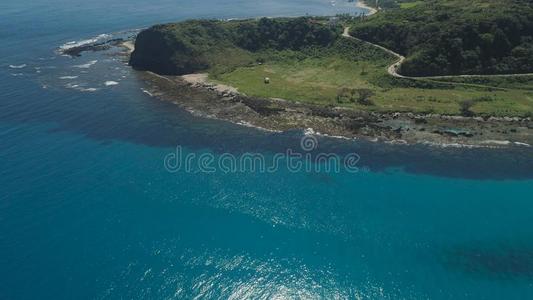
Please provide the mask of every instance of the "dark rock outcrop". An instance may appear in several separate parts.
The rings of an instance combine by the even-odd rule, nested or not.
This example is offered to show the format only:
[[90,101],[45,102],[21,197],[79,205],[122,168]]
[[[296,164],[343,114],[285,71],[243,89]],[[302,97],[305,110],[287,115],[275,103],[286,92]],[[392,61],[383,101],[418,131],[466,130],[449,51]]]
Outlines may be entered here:
[[162,30],[162,26],[155,26],[141,32],[137,37],[135,44],[135,50],[131,55],[130,64],[135,70],[150,71],[164,75],[176,75],[192,73],[198,70],[207,68],[207,65],[202,63],[192,55],[192,50],[178,40],[174,40],[169,37],[168,33]]

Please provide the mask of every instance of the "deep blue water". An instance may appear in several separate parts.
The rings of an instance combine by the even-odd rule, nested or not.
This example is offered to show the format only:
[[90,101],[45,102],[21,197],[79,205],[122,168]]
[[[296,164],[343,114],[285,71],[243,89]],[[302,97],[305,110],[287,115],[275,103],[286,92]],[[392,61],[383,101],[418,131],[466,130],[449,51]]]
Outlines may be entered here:
[[[352,5],[340,2],[334,7],[326,0],[124,1],[37,0],[27,1],[3,0],[0,4],[0,242],[0,299],[128,299],[247,298],[480,299],[525,299],[533,297],[533,151],[522,146],[506,150],[435,148],[423,146],[403,146],[319,138],[319,150],[340,155],[355,152],[361,157],[361,172],[291,172],[283,167],[273,173],[242,172],[234,173],[167,172],[162,161],[179,145],[186,154],[210,153],[218,157],[227,153],[238,156],[250,151],[268,156],[298,147],[303,132],[272,133],[193,116],[171,104],[154,99],[142,91],[143,85],[119,58],[109,53],[89,53],[74,59],[57,55],[55,50],[64,43],[186,18],[236,18],[260,16],[329,15],[339,12],[356,12]],[[119,85],[105,86],[105,81],[116,81]]]

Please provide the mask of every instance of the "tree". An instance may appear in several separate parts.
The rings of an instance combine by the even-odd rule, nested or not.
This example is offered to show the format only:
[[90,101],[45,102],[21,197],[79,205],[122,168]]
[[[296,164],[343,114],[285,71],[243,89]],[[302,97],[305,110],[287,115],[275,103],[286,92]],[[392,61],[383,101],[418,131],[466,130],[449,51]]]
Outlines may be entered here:
[[355,90],[358,94],[357,102],[362,105],[366,105],[365,106],[374,104],[372,100],[370,98],[375,94],[369,89],[363,88],[361,89],[357,89]]
[[367,62],[363,62],[362,64],[361,62],[361,71],[360,75],[365,75],[369,74],[367,72],[368,64]]
[[470,117],[474,116],[474,112],[470,109],[473,107],[474,103],[474,101],[470,100],[466,100],[461,102],[460,103],[460,111],[462,116],[466,117]]

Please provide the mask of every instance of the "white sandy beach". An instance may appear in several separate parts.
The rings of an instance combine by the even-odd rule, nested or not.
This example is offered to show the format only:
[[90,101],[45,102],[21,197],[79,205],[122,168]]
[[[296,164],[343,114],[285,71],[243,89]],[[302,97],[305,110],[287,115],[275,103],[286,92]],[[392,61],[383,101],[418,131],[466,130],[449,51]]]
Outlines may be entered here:
[[181,78],[187,82],[194,85],[207,85],[213,88],[220,93],[232,93],[236,94],[238,93],[237,89],[231,86],[217,83],[210,82],[208,79],[208,74],[206,73],[195,73],[197,74],[192,74],[182,75]]
[[374,8],[367,5],[364,1],[360,0],[359,0],[356,2],[356,6],[363,9],[368,10],[367,16],[368,15],[372,15],[376,13],[377,13],[378,10]]

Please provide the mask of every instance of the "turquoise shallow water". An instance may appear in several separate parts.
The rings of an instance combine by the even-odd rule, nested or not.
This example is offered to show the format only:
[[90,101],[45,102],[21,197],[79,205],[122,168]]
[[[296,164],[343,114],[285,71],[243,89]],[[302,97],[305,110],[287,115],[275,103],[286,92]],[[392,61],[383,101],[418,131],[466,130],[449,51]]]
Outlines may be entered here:
[[[228,18],[270,15],[330,14],[355,8],[339,1],[334,8],[329,1],[151,1],[38,1],[19,3],[9,0],[0,4],[0,156],[0,299],[122,299],[254,298],[473,299],[525,299],[533,297],[533,161],[532,150],[519,147],[508,150],[444,149],[416,146],[399,146],[319,138],[319,150],[340,155],[355,152],[361,157],[359,173],[291,172],[284,167],[273,173],[207,173],[167,172],[162,161],[179,145],[186,154],[210,153],[218,158],[227,153],[239,156],[246,152],[260,153],[269,158],[279,152],[298,147],[303,132],[270,133],[213,120],[199,118],[145,94],[141,82],[116,56],[94,52],[75,59],[58,56],[53,50],[67,42],[146,26],[153,23],[196,17]],[[105,81],[115,81],[120,84],[106,87]]]

